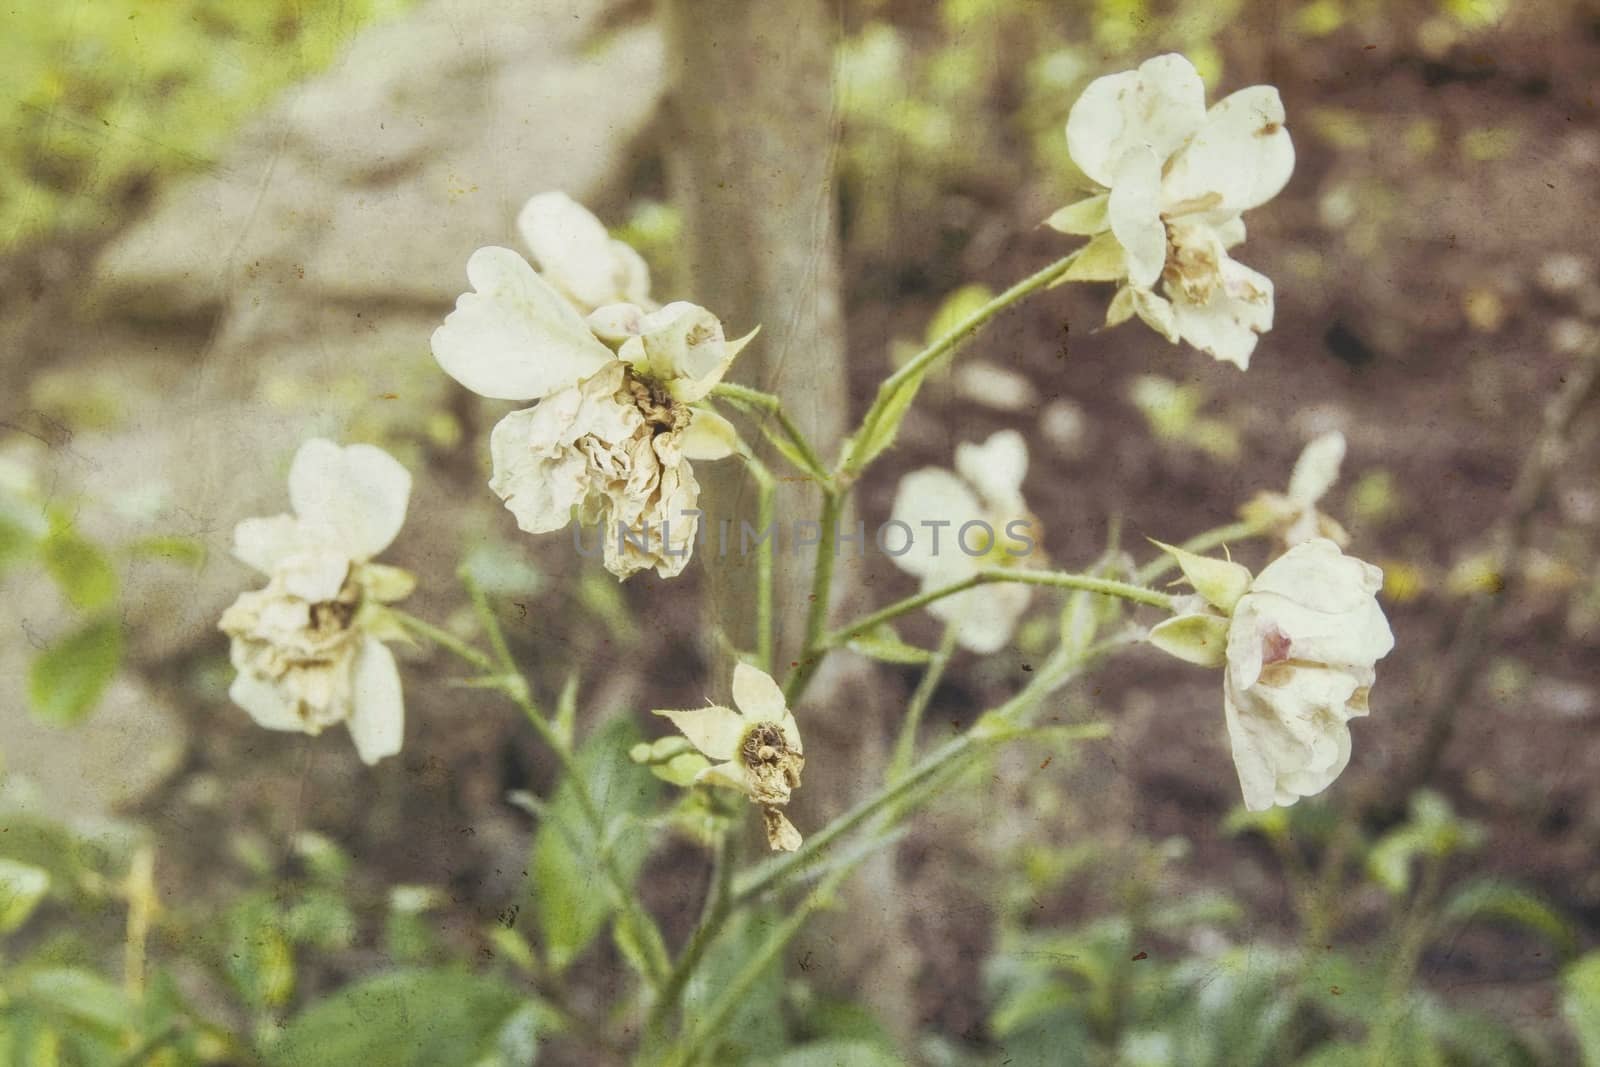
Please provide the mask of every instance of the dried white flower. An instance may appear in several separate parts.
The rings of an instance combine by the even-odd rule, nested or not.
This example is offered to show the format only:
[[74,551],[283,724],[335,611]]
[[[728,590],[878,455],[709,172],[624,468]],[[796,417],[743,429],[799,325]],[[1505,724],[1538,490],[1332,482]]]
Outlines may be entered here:
[[[1271,200],[1287,182],[1295,162],[1280,95],[1272,86],[1256,86],[1237,91],[1206,110],[1203,82],[1187,58],[1172,53],[1148,60],[1137,69],[1093,80],[1073,106],[1065,129],[1069,153],[1086,175],[1110,192],[1058,212],[1050,224],[1069,233],[1092,234],[1108,230],[1123,253],[1119,273],[1125,284],[1108,311],[1108,325],[1137,315],[1173,342],[1182,339],[1224,361],[1246,368],[1258,335],[1272,327],[1273,291],[1271,280],[1232,259],[1226,252],[1246,238],[1241,213]],[[1159,280],[1165,296],[1153,292]]]
[[1224,667],[1224,705],[1227,728],[1246,807],[1255,812],[1319,793],[1332,783],[1348,764],[1351,750],[1349,719],[1368,714],[1376,663],[1393,648],[1393,636],[1376,596],[1383,582],[1380,569],[1343,553],[1331,540],[1315,539],[1299,543],[1252,578],[1243,566],[1169,549],[1201,596],[1223,614],[1202,610],[1187,612],[1159,624],[1149,636],[1153,644],[1191,662]]
[[[610,303],[590,309],[587,301],[602,294],[599,284],[584,289],[585,303],[577,306],[511,249],[489,247],[477,250],[467,264],[472,287],[432,336],[433,353],[445,371],[472,391],[491,398],[541,401],[537,406],[508,414],[492,433],[493,487],[529,533],[557,531],[573,519],[599,525],[607,568],[621,579],[653,566],[662,577],[676,576],[687,563],[697,526],[698,486],[688,460],[721,458],[736,452],[738,437],[731,424],[708,408],[692,406],[709,394],[749,338],[727,341],[720,320],[698,305],[680,302],[652,310],[634,303]],[[583,244],[584,225],[541,228],[541,248],[562,231]],[[538,215],[571,214],[556,201],[545,201]],[[575,259],[587,262],[596,247],[591,240]],[[563,261],[546,248],[545,263]],[[605,295],[627,294],[626,286]]]
[[[939,468],[922,468],[902,478],[893,504],[890,523],[901,523],[910,534],[905,551],[898,554],[887,548],[898,567],[921,579],[924,593],[970,578],[983,568],[1035,565],[1039,527],[1020,495],[1028,461],[1026,441],[1014,430],[995,432],[983,445],[963,443],[956,449],[955,472]],[[956,628],[956,643],[969,650],[987,655],[1005,647],[1033,596],[1030,585],[996,581],[931,602],[928,611]]]
[[401,750],[404,716],[400,679],[393,656],[380,638],[391,634],[380,605],[408,596],[414,583],[406,572],[370,561],[394,540],[403,522],[411,484],[409,472],[383,450],[367,445],[340,446],[315,438],[300,446],[290,470],[289,487],[293,514],[243,520],[235,529],[235,556],[269,577],[266,588],[242,594],[224,613],[219,627],[232,638],[230,658],[237,671],[229,696],[264,728],[315,733],[344,721],[364,762],[370,764]]
[[736,710],[716,705],[690,710],[658,710],[654,713],[668,718],[701,753],[715,762],[697,773],[695,782],[736,789],[762,808],[770,848],[791,852],[801,844],[801,836],[779,809],[788,803],[804,768],[803,748],[796,720],[776,682],[763,671],[742,662],[735,667],[732,689]]

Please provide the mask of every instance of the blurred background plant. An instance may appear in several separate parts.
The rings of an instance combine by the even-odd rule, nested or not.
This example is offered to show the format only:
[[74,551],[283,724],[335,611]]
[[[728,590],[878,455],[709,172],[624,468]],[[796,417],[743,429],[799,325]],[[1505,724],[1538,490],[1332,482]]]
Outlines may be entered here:
[[[1338,425],[1353,442],[1344,478],[1324,504],[1379,561],[1401,648],[1356,736],[1356,765],[1329,797],[1261,818],[1238,814],[1211,694],[1177,671],[1139,664],[1072,695],[1117,724],[1110,755],[1013,749],[968,784],[1003,796],[976,812],[958,788],[893,848],[918,893],[904,937],[923,962],[912,1041],[804,948],[753,977],[719,1047],[720,1063],[774,1064],[1439,1065],[1600,1063],[1600,796],[1592,781],[1600,575],[1593,408],[1573,426],[1570,461],[1509,568],[1481,540],[1537,431],[1544,399],[1572,373],[1600,318],[1593,260],[1560,219],[1585,212],[1600,141],[1590,83],[1600,12],[1589,0],[1266,0],[862,2],[845,5],[838,64],[840,201],[856,394],[1058,246],[1036,224],[1084,188],[1060,141],[1067,108],[1091,77],[1181,49],[1215,86],[1282,84],[1302,163],[1256,241],[1279,282],[1279,324],[1250,385],[1122,329],[1099,335],[1099,297],[1070,296],[992,334],[933,379],[892,467],[947,462],[953,425],[968,440],[1025,417],[1042,475],[1029,482],[1056,558],[1082,558],[1112,520],[1160,536],[1199,513],[1220,522],[1256,488],[1279,486],[1304,439]],[[216,531],[250,509],[175,522],[173,503],[140,490],[85,498],[32,458],[138,428],[139,369],[93,361],[107,304],[50,257],[112,242],[185,174],[227,174],[231,140],[279,96],[333,62],[364,26],[403,22],[409,2],[96,2],[16,5],[0,38],[0,218],[7,324],[55,278],[86,330],[50,313],[52,352],[5,407],[2,433],[23,446],[0,460],[0,581],[46,595],[58,624],[34,633],[31,611],[5,640],[23,651],[27,715],[68,733],[130,672],[181,713],[190,743],[156,788],[113,817],[58,813],[28,785],[44,765],[9,764],[0,820],[0,1064],[514,1064],[616,1062],[609,1038],[636,1013],[617,976],[641,946],[594,887],[593,848],[560,832],[569,791],[489,695],[434,680],[416,688],[423,742],[373,780],[234,721],[219,641],[135,652],[150,566],[218,584]],[[207,305],[153,317],[187,387],[218,343],[241,398],[273,419],[323,403],[341,434],[380,441],[457,491],[409,551],[437,579],[461,566],[496,600],[517,652],[579,740],[577,764],[596,791],[625,797],[605,844],[674,938],[693,920],[710,811],[692,794],[663,816],[655,776],[616,755],[651,740],[632,723],[648,678],[691,705],[705,698],[710,654],[692,639],[693,617],[558,554],[536,555],[481,497],[481,413],[433,387],[422,326],[363,361],[325,358],[353,336],[302,325],[278,348]],[[1398,799],[1371,785],[1406,762],[1433,671],[1466,607],[1505,592],[1481,682],[1461,704],[1456,757]],[[661,144],[645,129],[601,167],[617,233],[643,250],[665,291],[682,291],[682,217],[663,192]],[[1015,685],[1056,640],[1053,619],[1034,617],[1005,656],[956,662],[928,708],[930,731]],[[685,1000],[693,1012],[711,1004],[783,915],[772,908],[719,938]],[[372,322],[408,314],[431,324],[447,294],[374,298],[320,278],[311,303]],[[642,16],[622,4],[575,53],[590,58]],[[439,603],[451,632],[482,636],[470,605]],[[886,515],[893,477],[864,485],[864,514]],[[424,175],[470,205],[475,174]],[[393,189],[365,173],[351,194],[383,202]],[[910,690],[918,665],[885,668]]]

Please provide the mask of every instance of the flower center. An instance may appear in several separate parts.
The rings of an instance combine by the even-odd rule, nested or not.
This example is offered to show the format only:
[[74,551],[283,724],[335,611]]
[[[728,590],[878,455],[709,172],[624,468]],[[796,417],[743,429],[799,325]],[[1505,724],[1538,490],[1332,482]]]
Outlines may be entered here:
[[745,736],[742,747],[742,753],[745,764],[752,769],[777,765],[788,751],[786,742],[780,729],[775,724],[762,722],[756,725]]
[[688,425],[691,416],[688,407],[675,402],[668,391],[658,383],[635,375],[630,367],[625,378],[625,387],[637,408],[654,435],[683,429]]

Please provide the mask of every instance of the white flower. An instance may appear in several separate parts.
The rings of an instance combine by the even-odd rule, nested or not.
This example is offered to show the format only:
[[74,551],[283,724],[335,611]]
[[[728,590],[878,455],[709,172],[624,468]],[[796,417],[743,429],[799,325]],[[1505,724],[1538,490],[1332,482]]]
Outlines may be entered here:
[[679,302],[652,311],[632,303],[610,303],[586,317],[516,252],[487,246],[470,257],[467,274],[473,286],[433,335],[432,350],[441,367],[468,388],[488,398],[541,401],[535,407],[511,413],[495,428],[491,439],[494,473],[490,485],[514,513],[521,528],[535,534],[560,529],[574,518],[599,525],[607,569],[621,578],[653,566],[662,577],[675,576],[686,566],[695,533],[698,486],[688,460],[722,458],[737,450],[737,434],[726,420],[708,408],[691,406],[709,394],[749,338],[727,341],[720,320],[700,306]]
[[650,279],[647,264],[631,246],[610,237],[601,221],[565,193],[552,191],[536,195],[525,204],[517,219],[518,228],[543,279],[585,314],[603,306],[622,303],[650,306]]
[[1328,539],[1343,547],[1349,543],[1349,536],[1337,521],[1318,510],[1317,505],[1337,481],[1346,449],[1345,437],[1337,431],[1331,431],[1309,442],[1297,460],[1286,493],[1261,491],[1241,509],[1241,515],[1246,521],[1277,532],[1288,548],[1315,537]]
[[[1203,84],[1193,66],[1179,54],[1154,57],[1136,69],[1095,79],[1074,104],[1065,128],[1069,154],[1088,177],[1109,189],[1101,223],[1081,227],[1086,218],[1102,216],[1074,207],[1059,213],[1068,232],[1095,232],[1108,226],[1123,254],[1124,288],[1112,302],[1107,323],[1115,325],[1135,313],[1173,342],[1182,339],[1222,360],[1246,368],[1258,335],[1272,327],[1274,290],[1269,279],[1232,259],[1226,252],[1245,239],[1241,213],[1268,201],[1286,185],[1295,161],[1280,95],[1272,86],[1256,86],[1237,91],[1206,110]],[[1162,280],[1165,298],[1152,290]]]
[[699,771],[694,781],[738,790],[762,808],[770,846],[776,850],[793,851],[801,842],[801,836],[779,809],[787,804],[798,785],[805,761],[798,726],[777,683],[763,671],[742,662],[735,667],[732,689],[736,710],[717,705],[687,710],[658,710],[654,713],[668,718],[698,750],[715,763]]
[[1322,792],[1343,771],[1351,755],[1349,719],[1368,714],[1376,662],[1393,648],[1393,636],[1375,596],[1383,583],[1380,569],[1343,553],[1331,540],[1313,539],[1296,545],[1252,579],[1240,565],[1170,550],[1203,597],[1230,618],[1204,611],[1180,615],[1157,626],[1150,635],[1153,644],[1192,662],[1224,666],[1224,703],[1227,728],[1246,807],[1255,812]]
[[[905,524],[894,536],[909,537],[907,551],[894,555],[898,543],[886,536],[886,549],[901,569],[922,579],[924,593],[970,578],[986,567],[1023,566],[1032,562],[1033,541],[1038,537],[1038,523],[1028,511],[1020,492],[1028,461],[1026,444],[1018,432],[1007,430],[995,433],[982,445],[963,443],[956,448],[955,471],[925,467],[902,478],[892,507],[891,522]],[[963,648],[986,655],[1005,647],[1032,598],[1031,586],[1019,583],[995,581],[931,602],[928,611],[956,628],[955,639]]]
[[315,438],[300,446],[290,469],[289,486],[293,514],[243,520],[235,529],[235,556],[270,578],[265,589],[244,593],[224,613],[219,627],[232,638],[230,658],[237,671],[229,696],[264,728],[317,734],[335,723],[345,722],[364,762],[371,764],[401,750],[404,716],[400,679],[394,658],[378,635],[384,633],[380,604],[407,596],[413,583],[406,573],[370,561],[394,540],[404,520],[411,484],[410,473],[383,450],[367,445],[340,446]]

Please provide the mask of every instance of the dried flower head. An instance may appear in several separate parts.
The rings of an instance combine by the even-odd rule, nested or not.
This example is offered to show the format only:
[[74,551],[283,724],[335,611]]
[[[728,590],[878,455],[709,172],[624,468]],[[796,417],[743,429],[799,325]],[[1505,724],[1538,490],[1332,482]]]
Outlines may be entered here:
[[1204,603],[1153,628],[1149,640],[1166,651],[1191,662],[1224,668],[1225,718],[1246,807],[1256,812],[1325,790],[1347,766],[1351,752],[1349,719],[1367,715],[1376,662],[1393,648],[1393,637],[1376,595],[1383,583],[1380,569],[1343,553],[1331,540],[1303,540],[1252,578],[1243,566],[1169,548]]
[[560,194],[544,194],[525,208],[522,222],[545,270],[542,275],[517,253],[505,248],[482,247],[467,262],[472,287],[432,337],[433,353],[444,370],[472,391],[494,399],[541,401],[505,417],[492,433],[493,490],[506,502],[522,529],[535,534],[559,530],[573,520],[600,525],[606,567],[621,579],[652,566],[662,578],[676,576],[688,563],[697,527],[698,486],[689,461],[723,458],[737,450],[737,435],[727,420],[697,403],[709,394],[749,338],[727,341],[720,321],[704,308],[680,301],[655,309],[628,255],[621,254],[593,217]]
[[363,760],[369,764],[400,751],[405,713],[396,661],[381,639],[395,632],[381,606],[408,595],[414,584],[410,574],[370,561],[393,541],[403,523],[411,484],[410,474],[388,454],[369,444],[341,447],[320,438],[302,444],[291,466],[289,485],[293,514],[243,520],[235,529],[235,556],[269,577],[264,589],[243,593],[224,613],[219,627],[231,637],[230,658],[237,671],[229,696],[265,728],[318,734],[330,725],[345,722]]
[[[1103,277],[1124,282],[1107,314],[1111,326],[1136,314],[1171,341],[1184,340],[1219,359],[1246,369],[1258,335],[1272,327],[1273,291],[1271,280],[1232,259],[1227,252],[1246,238],[1241,213],[1269,201],[1284,187],[1294,167],[1294,153],[1279,93],[1272,86],[1254,86],[1234,93],[1206,109],[1204,85],[1192,64],[1181,55],[1167,54],[1146,61],[1140,68],[1095,79],[1074,104],[1066,125],[1068,152],[1083,172],[1109,192],[1059,211],[1049,222],[1065,232],[1102,237],[1121,253],[1117,268]],[[1164,296],[1153,290],[1160,281]]]
[[717,705],[687,710],[658,710],[654,713],[668,718],[700,752],[715,763],[700,770],[693,781],[737,790],[761,807],[770,846],[776,850],[793,851],[802,842],[798,832],[779,809],[787,804],[794,790],[798,788],[805,760],[797,724],[778,685],[765,672],[742,662],[734,669],[733,698],[737,710]]

